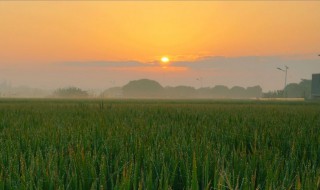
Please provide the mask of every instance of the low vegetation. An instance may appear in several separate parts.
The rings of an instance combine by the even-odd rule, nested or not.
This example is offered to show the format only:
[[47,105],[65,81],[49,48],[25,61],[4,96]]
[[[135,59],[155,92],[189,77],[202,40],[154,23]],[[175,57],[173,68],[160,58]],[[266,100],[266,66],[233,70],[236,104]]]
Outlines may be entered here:
[[54,97],[65,98],[82,98],[89,97],[89,96],[88,92],[76,87],[69,87],[67,88],[60,88],[56,90],[53,94]]
[[[258,98],[262,96],[262,89],[260,86],[256,86],[245,88],[239,86],[235,86],[229,89],[228,87],[222,85],[218,85],[214,87],[202,87],[197,89],[193,87],[189,86],[184,86],[182,85],[173,87],[167,86],[168,87],[163,87],[156,81],[151,80],[147,79],[143,79],[139,80],[131,81],[129,83],[122,87],[122,92],[123,97],[130,98],[153,98],[176,99],[217,99],[221,98],[226,99],[226,98],[241,99]],[[102,97],[105,97],[102,93]]]
[[157,101],[153,100],[129,101],[68,100],[0,100],[0,189],[320,189],[320,104],[316,103],[296,102],[292,103],[288,102],[280,103],[247,101],[243,102],[185,101]]
[[302,79],[299,84],[295,83],[291,83],[286,86],[284,90],[278,90],[265,93],[263,95],[264,98],[284,98],[282,97],[291,98],[301,98],[310,99],[311,97],[311,80]]

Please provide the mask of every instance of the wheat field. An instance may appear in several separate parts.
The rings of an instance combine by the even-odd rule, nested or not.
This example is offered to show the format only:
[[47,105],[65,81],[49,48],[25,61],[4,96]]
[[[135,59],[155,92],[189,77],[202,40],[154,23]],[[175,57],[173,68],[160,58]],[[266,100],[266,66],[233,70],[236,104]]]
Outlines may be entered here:
[[320,189],[320,104],[313,102],[222,101],[202,100],[91,100],[46,100],[0,99],[0,189]]

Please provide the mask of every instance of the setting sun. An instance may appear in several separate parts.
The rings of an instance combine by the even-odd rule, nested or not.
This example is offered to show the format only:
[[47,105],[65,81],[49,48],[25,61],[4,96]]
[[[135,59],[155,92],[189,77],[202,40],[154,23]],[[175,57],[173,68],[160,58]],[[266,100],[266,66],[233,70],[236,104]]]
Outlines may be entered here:
[[161,60],[162,63],[168,63],[170,61],[168,57],[162,57]]

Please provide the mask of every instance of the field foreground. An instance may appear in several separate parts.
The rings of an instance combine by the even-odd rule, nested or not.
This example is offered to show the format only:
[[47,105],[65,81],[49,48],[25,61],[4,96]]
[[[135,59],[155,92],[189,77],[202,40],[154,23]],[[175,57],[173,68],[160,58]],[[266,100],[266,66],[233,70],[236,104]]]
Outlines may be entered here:
[[270,102],[248,101],[243,102],[211,101],[203,101],[109,100],[8,100],[0,100],[0,189],[320,189],[320,104],[304,102]]

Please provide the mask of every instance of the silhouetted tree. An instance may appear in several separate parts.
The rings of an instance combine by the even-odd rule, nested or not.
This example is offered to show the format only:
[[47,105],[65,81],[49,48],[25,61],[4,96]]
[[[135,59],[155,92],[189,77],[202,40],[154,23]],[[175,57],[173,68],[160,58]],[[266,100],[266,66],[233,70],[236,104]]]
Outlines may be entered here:
[[303,97],[303,90],[299,84],[295,83],[291,83],[287,85],[285,89],[285,93],[286,97],[291,98],[299,98]]
[[69,87],[67,88],[60,88],[56,90],[53,94],[53,95],[57,97],[68,98],[84,98],[89,96],[87,92],[82,90],[82,89],[75,87]]
[[270,91],[265,93],[263,93],[262,97],[265,98],[282,98],[284,97],[283,92],[283,90],[278,90],[274,91]]
[[254,86],[252,87],[248,87],[246,90],[246,96],[249,98],[260,98],[262,95],[262,88],[259,86]]
[[238,86],[235,86],[231,88],[230,91],[230,96],[233,98],[245,98],[246,96],[246,89],[242,87]]
[[167,99],[168,98],[195,98],[196,96],[196,89],[194,87],[186,86],[179,86],[175,87],[166,87],[165,90]]
[[311,92],[312,80],[302,79],[300,83],[299,84],[300,86],[303,91],[303,97],[306,98],[311,98]]
[[208,87],[205,87],[197,89],[197,97],[202,98],[213,98],[214,96],[212,89]]
[[122,88],[124,96],[126,97],[141,98],[149,98],[147,97],[153,98],[160,97],[163,95],[164,91],[163,87],[156,81],[151,80],[147,79],[143,79],[139,80],[131,81]]
[[230,91],[229,93],[229,88],[227,86],[221,85],[217,85],[213,88],[212,89],[212,93],[213,93],[215,98],[225,98],[229,97]]
[[[300,83],[299,84],[295,83],[291,83],[287,85],[284,91],[282,90],[275,91],[266,93],[263,94],[263,97],[268,98],[281,98],[285,97],[292,98],[310,98],[311,96],[311,80],[302,79]],[[285,96],[284,94],[285,92]]]
[[114,98],[118,97],[122,97],[123,95],[122,88],[120,87],[114,87],[110,88],[104,91],[100,94],[100,97],[106,97],[104,98],[109,97]]

